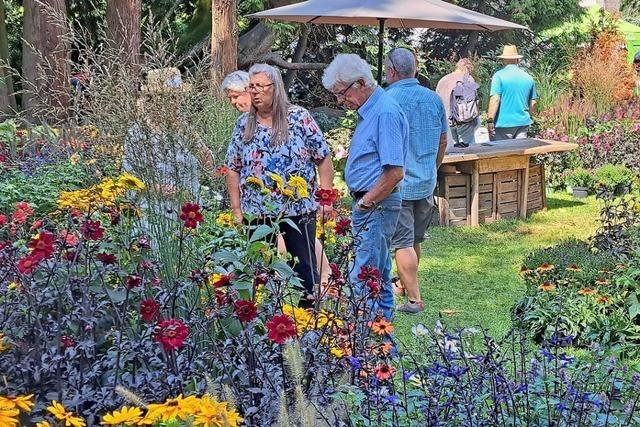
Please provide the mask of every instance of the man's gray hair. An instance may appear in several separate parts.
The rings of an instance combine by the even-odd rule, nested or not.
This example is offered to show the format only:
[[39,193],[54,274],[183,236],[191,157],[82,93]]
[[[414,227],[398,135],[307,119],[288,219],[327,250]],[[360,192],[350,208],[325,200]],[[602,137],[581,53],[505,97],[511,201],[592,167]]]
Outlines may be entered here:
[[[287,142],[289,138],[289,133],[288,112],[290,104],[280,71],[272,66],[267,64],[255,64],[248,70],[249,77],[259,74],[264,74],[270,81],[273,85],[272,118],[271,141],[274,145],[280,145]],[[249,114],[244,134],[244,141],[249,142],[253,137],[257,128],[257,123],[256,108],[252,105]]]
[[360,79],[364,81],[366,87],[370,87],[376,84],[369,64],[359,56],[355,54],[338,54],[324,71],[322,79],[323,86],[328,90],[332,90],[337,84],[341,83],[345,85],[349,85]]
[[231,73],[226,76],[222,82],[220,88],[224,92],[228,91],[245,92],[249,84],[249,75],[247,72],[240,70]]
[[401,48],[395,48],[390,51],[385,62],[386,66],[396,71],[400,77],[408,78],[415,77],[417,70],[417,65],[416,58],[413,52],[408,49],[399,47]]

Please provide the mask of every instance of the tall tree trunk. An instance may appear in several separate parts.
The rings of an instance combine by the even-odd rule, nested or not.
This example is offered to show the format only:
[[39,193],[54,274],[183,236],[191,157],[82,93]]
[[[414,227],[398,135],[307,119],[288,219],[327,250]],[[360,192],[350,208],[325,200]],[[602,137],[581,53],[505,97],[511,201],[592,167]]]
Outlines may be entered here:
[[118,50],[121,62],[124,66],[136,68],[140,60],[141,30],[141,0],[107,0],[107,7],[106,15],[107,27],[107,38],[109,45],[113,48]]
[[[307,48],[308,40],[311,29],[309,25],[303,25],[300,32],[298,41],[291,61],[294,63],[298,63],[301,62],[305,52]],[[297,74],[297,69],[289,69],[284,78],[284,84],[287,91],[291,86]]]
[[27,117],[31,119],[42,119],[52,121],[62,120],[68,115],[69,95],[69,62],[70,48],[65,0],[23,0],[24,13],[22,70],[24,84],[23,107],[27,112]]
[[8,44],[8,38],[6,26],[5,11],[5,0],[0,0],[0,120],[3,120],[12,115],[16,108],[16,102],[13,85],[12,73],[10,67],[10,62]]
[[211,74],[212,84],[214,88],[218,87],[225,75],[237,69],[238,41],[236,24],[236,18],[237,0],[214,0],[212,6],[212,25],[211,48],[212,67]]

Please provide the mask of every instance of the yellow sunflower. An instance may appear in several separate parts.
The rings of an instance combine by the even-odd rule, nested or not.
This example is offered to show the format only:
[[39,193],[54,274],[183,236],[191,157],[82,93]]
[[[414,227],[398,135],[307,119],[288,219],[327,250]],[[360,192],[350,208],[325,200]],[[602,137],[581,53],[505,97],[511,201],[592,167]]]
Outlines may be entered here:
[[116,410],[111,413],[104,415],[102,420],[101,425],[135,425],[139,423],[142,419],[142,411],[140,408],[123,406],[120,410]]
[[217,225],[225,227],[230,227],[234,225],[234,217],[232,213],[228,212],[223,212],[219,214],[218,215],[215,221]]
[[20,411],[15,406],[11,400],[5,399],[0,401],[0,426],[7,427],[11,427],[18,426],[18,418]]
[[283,188],[282,190],[281,188],[281,192],[285,197],[289,198],[293,198],[294,194],[294,191],[288,188]]
[[85,427],[86,425],[84,420],[74,415],[73,412],[67,411],[63,405],[58,402],[54,400],[51,406],[47,407],[47,410],[59,420],[64,422],[64,427]]
[[118,184],[129,190],[133,190],[140,191],[145,189],[145,184],[138,178],[128,173],[124,173],[118,177]]
[[285,189],[284,182],[283,178],[280,176],[274,173],[269,172],[267,175],[273,180],[276,185],[277,188],[281,191]]
[[252,184],[262,188],[263,186],[264,188],[264,184],[262,180],[254,176],[250,176],[245,180],[246,184]]
[[18,396],[12,399],[11,399],[16,407],[21,411],[27,413],[31,412],[34,405],[33,396],[35,395],[31,394],[24,396]]
[[308,189],[308,184],[305,179],[298,175],[292,175],[288,181],[288,185],[296,190],[300,198],[306,198],[309,196]]

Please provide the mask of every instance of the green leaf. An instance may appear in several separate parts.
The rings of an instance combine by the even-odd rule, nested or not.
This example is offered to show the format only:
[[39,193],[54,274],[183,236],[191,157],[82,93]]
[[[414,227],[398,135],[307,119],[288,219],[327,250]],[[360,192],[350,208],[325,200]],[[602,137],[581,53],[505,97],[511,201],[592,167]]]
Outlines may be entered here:
[[273,233],[273,228],[263,224],[259,226],[258,226],[251,236],[250,240],[249,241],[250,243],[258,241],[263,239],[269,235]]

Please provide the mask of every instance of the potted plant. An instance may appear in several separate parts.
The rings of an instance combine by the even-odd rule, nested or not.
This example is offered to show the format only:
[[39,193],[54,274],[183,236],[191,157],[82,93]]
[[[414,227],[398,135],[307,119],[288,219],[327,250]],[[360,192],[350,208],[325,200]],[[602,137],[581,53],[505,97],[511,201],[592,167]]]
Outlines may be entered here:
[[599,169],[596,174],[596,180],[611,190],[613,190],[615,195],[621,195],[628,194],[632,183],[634,179],[634,173],[628,168],[623,165],[606,164]]
[[583,168],[577,168],[568,174],[566,180],[567,184],[571,186],[574,197],[578,198],[582,198],[587,197],[591,190],[592,190],[595,183],[595,178],[591,172]]

